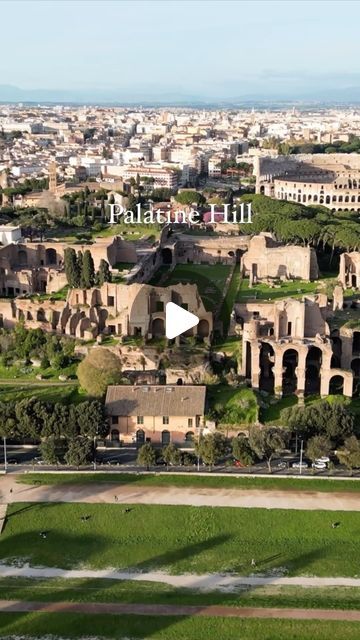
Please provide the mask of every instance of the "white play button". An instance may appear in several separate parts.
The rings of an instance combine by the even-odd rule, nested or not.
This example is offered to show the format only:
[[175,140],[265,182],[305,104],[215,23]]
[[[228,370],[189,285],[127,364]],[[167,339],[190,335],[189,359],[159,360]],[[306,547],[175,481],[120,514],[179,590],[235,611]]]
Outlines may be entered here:
[[166,304],[166,337],[169,339],[173,339],[183,333],[194,327],[199,323],[199,318],[181,307],[174,303],[170,302]]

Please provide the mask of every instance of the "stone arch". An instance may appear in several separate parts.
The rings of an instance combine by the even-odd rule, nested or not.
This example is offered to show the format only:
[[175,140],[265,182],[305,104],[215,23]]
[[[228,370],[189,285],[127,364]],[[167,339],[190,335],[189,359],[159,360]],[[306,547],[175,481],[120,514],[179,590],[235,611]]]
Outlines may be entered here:
[[190,431],[185,434],[185,441],[188,442],[193,442],[194,440],[194,432]]
[[86,317],[80,320],[79,327],[79,331],[80,335],[79,336],[80,338],[84,338],[84,334],[87,330],[91,329],[91,322],[90,318]]
[[44,309],[43,308],[39,308],[37,311],[37,321],[44,322],[46,322],[46,318]]
[[298,357],[299,359],[298,351],[290,348],[285,350],[282,357],[283,372],[282,381],[282,389],[284,395],[288,395],[292,394],[296,391],[297,387],[297,376],[296,371],[298,364]]
[[176,384],[176,385],[180,386],[183,385],[183,380],[182,378],[178,378]]
[[259,388],[270,393],[274,393],[274,375],[273,370],[275,359],[274,349],[273,349],[272,345],[266,342],[262,342],[260,350],[260,369]]
[[173,260],[172,252],[171,249],[167,248],[163,248],[161,251],[161,255],[162,261],[164,265],[171,265]]
[[352,354],[355,355],[360,355],[360,331],[354,331],[353,333],[353,337]]
[[320,348],[313,346],[308,350],[306,358],[305,365],[305,394],[317,394],[320,392],[321,382],[321,374],[320,376],[322,362],[322,358],[323,354]]
[[344,393],[344,378],[342,375],[338,374],[334,376],[332,376],[329,380],[329,394],[332,395],[343,395]]
[[47,248],[45,252],[45,257],[46,265],[50,266],[51,265],[55,266],[57,263],[57,257],[56,250],[53,248]]
[[333,354],[331,360],[331,368],[340,368],[341,366],[342,346],[342,342],[339,336],[340,335],[332,335],[330,338],[332,344],[332,348]]
[[165,446],[169,444],[171,440],[170,430],[163,430],[161,436],[161,442],[162,446]]
[[156,318],[152,321],[151,330],[152,336],[156,338],[163,337],[165,334],[165,323],[163,318]]
[[351,371],[352,369],[354,375],[353,382],[353,395],[358,393],[357,392],[359,391],[360,383],[360,357],[356,358],[354,358],[351,363]]
[[209,323],[206,319],[201,319],[199,322],[198,326],[197,331],[198,336],[202,338],[208,337],[209,335],[210,330]]

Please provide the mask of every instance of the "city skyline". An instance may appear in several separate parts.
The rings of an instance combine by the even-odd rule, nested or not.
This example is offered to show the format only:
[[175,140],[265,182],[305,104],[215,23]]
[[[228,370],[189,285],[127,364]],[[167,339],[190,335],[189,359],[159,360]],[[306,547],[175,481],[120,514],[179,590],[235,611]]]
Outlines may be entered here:
[[360,97],[360,75],[356,62],[359,52],[356,31],[360,8],[357,2],[319,2],[296,1],[291,3],[291,12],[284,2],[198,2],[115,2],[71,2],[61,1],[2,2],[3,23],[16,24],[16,30],[4,30],[2,38],[5,50],[11,51],[11,56],[0,63],[0,100],[5,101],[182,102],[237,101],[253,99],[343,101],[358,101]]

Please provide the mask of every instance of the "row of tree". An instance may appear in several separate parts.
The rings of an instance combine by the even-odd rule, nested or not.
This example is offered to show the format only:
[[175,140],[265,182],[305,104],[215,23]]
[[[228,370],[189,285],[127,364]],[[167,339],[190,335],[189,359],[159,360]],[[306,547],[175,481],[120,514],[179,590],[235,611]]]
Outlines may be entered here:
[[81,437],[92,440],[96,436],[103,439],[107,434],[110,427],[106,418],[103,404],[96,400],[88,400],[75,405],[67,405],[60,403],[45,402],[33,397],[11,402],[0,402],[0,436],[22,441],[27,440],[33,440],[38,441],[49,438],[72,440]]
[[68,283],[71,288],[90,288],[95,285],[100,286],[106,282],[111,282],[111,272],[107,260],[101,259],[98,271],[95,271],[94,263],[90,250],[76,252],[73,248],[67,248],[64,252],[64,267]]
[[[280,242],[307,245],[322,248],[328,247],[333,253],[335,249],[350,251],[360,248],[360,225],[357,212],[351,211],[333,212],[322,205],[310,206],[284,201],[274,200],[266,196],[258,195],[242,195],[242,201],[252,203],[252,223],[244,225],[241,231],[246,234],[250,233],[271,232]],[[348,203],[345,207],[350,209],[352,204]]]

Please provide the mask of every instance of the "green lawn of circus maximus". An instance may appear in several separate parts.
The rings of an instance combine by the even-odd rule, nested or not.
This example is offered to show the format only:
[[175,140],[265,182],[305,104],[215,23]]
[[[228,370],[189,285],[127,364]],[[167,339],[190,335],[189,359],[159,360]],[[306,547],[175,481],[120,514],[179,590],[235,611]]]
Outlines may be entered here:
[[[144,505],[132,505],[126,514],[124,504],[35,504],[17,503],[9,506],[7,522],[1,537],[0,561],[10,563],[28,563],[32,566],[62,567],[66,569],[79,567],[106,568],[141,571],[157,568],[174,573],[232,572],[243,575],[255,572],[250,560],[255,557],[257,565],[255,570],[262,573],[273,572],[289,575],[354,576],[360,573],[359,547],[360,513],[342,512],[248,509]],[[41,530],[49,532],[45,540],[38,535]],[[342,524],[334,530],[331,526],[332,521],[338,521]],[[90,516],[84,523],[81,516]]]

